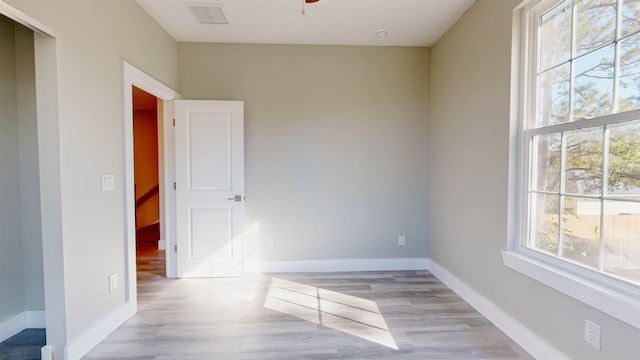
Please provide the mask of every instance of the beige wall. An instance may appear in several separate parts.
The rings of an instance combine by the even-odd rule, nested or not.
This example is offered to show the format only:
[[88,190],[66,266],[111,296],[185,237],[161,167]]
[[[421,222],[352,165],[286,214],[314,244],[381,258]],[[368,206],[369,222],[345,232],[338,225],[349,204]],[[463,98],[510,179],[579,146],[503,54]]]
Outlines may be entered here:
[[[370,258],[399,258],[426,257],[426,211],[428,91],[430,50],[424,48],[330,46],[297,46],[181,43],[179,47],[179,91],[184,99],[241,100],[245,101],[246,227],[260,232],[248,246],[250,252],[259,251],[261,259],[272,261]],[[271,250],[264,247],[265,238],[274,238],[275,247]],[[398,237],[406,234],[407,246],[397,247]]]
[[[429,132],[429,209],[429,253],[430,257],[571,359],[636,359],[640,351],[640,331],[629,326],[505,267],[502,262],[500,251],[507,246],[507,188],[508,174],[511,25],[512,10],[520,1],[479,0],[432,48],[431,109]],[[598,351],[583,341],[585,317],[602,326],[602,350]]]
[[[6,2],[53,29],[56,33],[58,108],[59,125],[61,200],[65,307],[59,311],[66,312],[66,326],[67,343],[72,343],[94,326],[124,305],[126,284],[125,263],[124,195],[123,191],[124,165],[122,60],[125,60],[169,86],[177,86],[177,43],[132,0],[98,0],[94,1],[70,0],[8,0]],[[115,192],[101,192],[100,177],[102,173],[115,173],[116,187]],[[119,274],[121,286],[114,292],[108,292],[108,276],[113,273]]]

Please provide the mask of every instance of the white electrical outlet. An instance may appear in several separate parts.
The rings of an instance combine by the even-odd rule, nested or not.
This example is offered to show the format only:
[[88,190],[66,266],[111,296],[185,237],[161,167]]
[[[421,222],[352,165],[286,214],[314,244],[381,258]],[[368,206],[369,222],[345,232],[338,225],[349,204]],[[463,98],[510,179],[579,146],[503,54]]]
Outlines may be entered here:
[[398,246],[405,246],[405,237],[404,235],[400,235],[398,238]]
[[111,292],[115,290],[118,286],[118,277],[117,273],[116,273],[109,275],[109,292]]
[[601,331],[600,326],[590,321],[585,319],[585,329],[584,338],[586,342],[598,349],[601,349]]

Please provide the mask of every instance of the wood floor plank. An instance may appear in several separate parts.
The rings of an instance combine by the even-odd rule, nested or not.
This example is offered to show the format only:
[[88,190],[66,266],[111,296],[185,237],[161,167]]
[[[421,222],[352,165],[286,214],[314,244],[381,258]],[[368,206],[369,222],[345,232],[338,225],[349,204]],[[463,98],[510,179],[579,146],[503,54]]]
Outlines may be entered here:
[[168,279],[164,277],[163,253],[152,248],[138,249],[141,259],[138,270],[139,291],[138,300],[138,313],[87,354],[86,359],[205,360],[304,359],[315,360],[338,359],[447,359],[495,359],[514,360],[533,359],[525,351],[427,271],[357,272],[273,274],[227,279]]

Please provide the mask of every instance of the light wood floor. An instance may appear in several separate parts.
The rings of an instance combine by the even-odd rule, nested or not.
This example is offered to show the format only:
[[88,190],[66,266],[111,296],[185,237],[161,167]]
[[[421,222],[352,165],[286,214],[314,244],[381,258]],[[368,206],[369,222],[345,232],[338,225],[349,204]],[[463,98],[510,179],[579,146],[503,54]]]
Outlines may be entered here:
[[217,359],[503,359],[533,359],[527,353],[427,271],[292,274],[278,274],[229,279],[164,279],[164,253],[148,248],[140,251],[138,264],[139,296],[138,300],[139,312],[89,353],[84,359],[192,360]]

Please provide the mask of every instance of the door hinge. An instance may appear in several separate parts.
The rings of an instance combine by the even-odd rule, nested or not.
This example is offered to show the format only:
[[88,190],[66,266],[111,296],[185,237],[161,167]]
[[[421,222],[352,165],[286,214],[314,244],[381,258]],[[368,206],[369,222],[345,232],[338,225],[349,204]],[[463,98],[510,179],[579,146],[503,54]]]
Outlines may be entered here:
[[176,190],[176,182],[174,182],[173,185],[174,190]]
[[174,252],[178,253],[177,252],[177,244],[175,244],[174,247]]
[[173,122],[173,127],[175,127],[176,121],[174,117],[172,124]]

